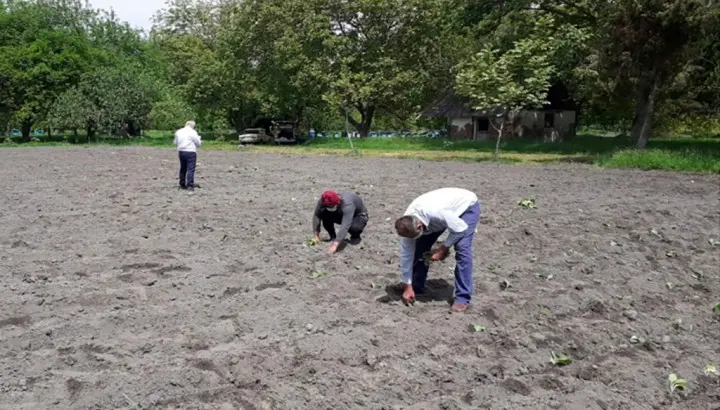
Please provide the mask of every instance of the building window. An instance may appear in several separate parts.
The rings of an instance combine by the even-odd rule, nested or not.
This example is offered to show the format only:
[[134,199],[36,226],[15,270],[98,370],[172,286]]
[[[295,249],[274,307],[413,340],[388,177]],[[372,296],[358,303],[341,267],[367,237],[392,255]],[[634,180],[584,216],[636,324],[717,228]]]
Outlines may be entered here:
[[550,112],[544,114],[544,118],[545,128],[553,128],[554,126],[554,117],[555,117],[554,113]]
[[477,127],[477,131],[480,132],[488,132],[490,127],[489,120],[488,118],[477,118],[476,121]]

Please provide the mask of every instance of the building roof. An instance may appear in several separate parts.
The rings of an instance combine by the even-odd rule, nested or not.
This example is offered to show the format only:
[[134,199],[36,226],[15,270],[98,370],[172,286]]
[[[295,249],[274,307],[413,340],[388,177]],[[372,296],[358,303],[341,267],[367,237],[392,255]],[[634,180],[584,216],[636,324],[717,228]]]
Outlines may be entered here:
[[[479,110],[473,110],[470,98],[460,95],[451,87],[448,87],[429,105],[424,109],[421,115],[427,117],[458,117],[489,116],[496,115],[501,113],[501,109]],[[577,105],[572,101],[566,88],[562,85],[555,85],[550,88],[547,98],[550,104],[546,104],[542,109],[553,110],[567,110],[572,111],[577,109]]]

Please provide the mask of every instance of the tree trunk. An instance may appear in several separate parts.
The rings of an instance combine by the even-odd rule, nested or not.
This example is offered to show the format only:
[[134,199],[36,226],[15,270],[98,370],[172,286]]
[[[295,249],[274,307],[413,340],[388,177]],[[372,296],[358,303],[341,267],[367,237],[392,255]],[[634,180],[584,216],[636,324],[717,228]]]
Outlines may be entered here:
[[638,118],[638,123],[640,123],[637,139],[633,135],[633,140],[636,144],[636,148],[643,151],[646,147],[650,137],[652,136],[653,126],[653,119],[655,110],[657,90],[658,88],[658,79],[654,78],[648,91],[647,96],[647,101],[639,119]]
[[95,132],[94,127],[92,126],[87,126],[86,133],[86,141],[88,144],[93,136],[94,136]]
[[25,142],[30,142],[30,136],[32,127],[32,123],[30,122],[23,122],[21,125],[22,141]]
[[128,136],[133,137],[137,137],[141,134],[139,132],[139,128],[137,125],[134,121],[129,121],[127,125],[127,132]]
[[637,104],[636,109],[635,115],[633,119],[632,127],[631,132],[631,136],[632,142],[636,144],[639,139],[641,130],[644,122],[640,119],[645,117],[645,115],[647,104],[647,95],[643,92],[640,99]]
[[499,156],[500,146],[504,131],[507,114],[507,112],[503,112],[500,116],[499,126],[495,128],[495,126],[490,118],[490,122],[494,128],[498,131],[498,135],[496,141],[495,149],[493,153],[493,161],[497,161]]
[[348,115],[348,120],[353,127],[357,130],[361,138],[365,138],[368,137],[371,128],[375,110],[375,106],[358,106],[358,111],[359,109],[361,115],[361,119],[359,122],[350,115]]

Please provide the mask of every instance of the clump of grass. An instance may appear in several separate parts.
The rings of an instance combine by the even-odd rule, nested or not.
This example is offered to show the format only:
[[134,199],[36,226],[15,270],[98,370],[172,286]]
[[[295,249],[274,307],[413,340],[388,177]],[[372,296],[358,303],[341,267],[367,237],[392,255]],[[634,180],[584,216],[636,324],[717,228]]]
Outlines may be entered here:
[[601,166],[611,168],[637,168],[647,170],[669,170],[676,171],[720,173],[720,158],[710,153],[706,153],[694,150],[676,151],[672,151],[664,149],[650,149],[645,151],[629,150],[624,150],[618,151],[610,156],[600,157],[596,163]]

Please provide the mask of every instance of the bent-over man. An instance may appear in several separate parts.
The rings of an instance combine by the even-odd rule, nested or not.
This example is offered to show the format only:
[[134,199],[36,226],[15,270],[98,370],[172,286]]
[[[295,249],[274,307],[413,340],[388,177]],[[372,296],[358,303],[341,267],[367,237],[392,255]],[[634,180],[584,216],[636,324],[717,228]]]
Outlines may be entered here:
[[404,283],[403,299],[407,304],[415,300],[415,293],[422,293],[425,287],[429,266],[423,261],[424,253],[429,252],[444,231],[449,230],[448,238],[430,256],[430,261],[440,261],[446,257],[450,248],[454,247],[456,252],[455,283],[455,299],[451,310],[455,312],[464,312],[468,308],[472,293],[473,256],[472,243],[480,212],[478,197],[475,193],[461,188],[444,188],[428,192],[416,198],[409,206],[404,215],[396,221],[395,228],[401,239],[401,270]]
[[197,158],[197,149],[202,143],[201,138],[195,130],[196,125],[194,121],[188,121],[185,125],[185,127],[180,129],[175,132],[174,143],[177,147],[180,162],[179,183],[181,189],[185,189],[193,191],[196,186],[194,180]]
[[[364,205],[362,200],[356,193],[347,191],[337,192],[329,190],[323,192],[320,199],[315,207],[313,219],[313,229],[315,241],[319,241],[320,230],[321,222],[323,227],[328,233],[330,237],[331,244],[328,250],[329,255],[335,253],[342,242],[348,233],[351,235],[350,239],[351,243],[358,243],[361,239],[361,235],[365,228],[369,218],[367,210]],[[335,224],[339,224],[340,227],[336,235]]]

